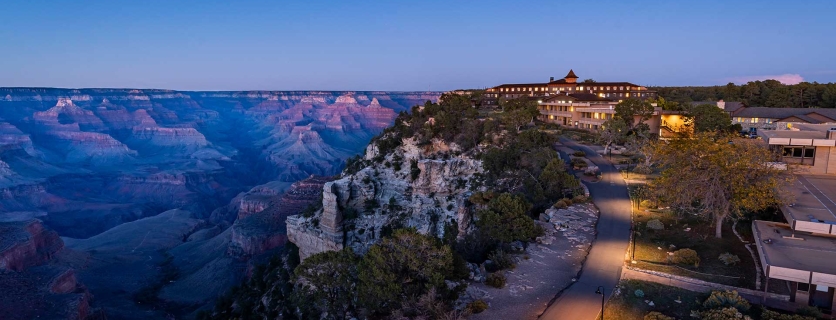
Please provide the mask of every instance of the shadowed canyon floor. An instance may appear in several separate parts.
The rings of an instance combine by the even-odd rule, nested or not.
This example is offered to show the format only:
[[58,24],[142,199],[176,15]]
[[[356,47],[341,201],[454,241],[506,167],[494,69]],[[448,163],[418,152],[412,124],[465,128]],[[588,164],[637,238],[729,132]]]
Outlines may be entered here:
[[[40,243],[37,236],[23,236],[2,240],[0,271],[16,275],[0,283],[4,287],[26,282],[37,274],[67,274],[42,268],[69,270],[65,288],[54,292],[85,294],[86,290],[66,288],[86,286],[92,294],[91,308],[102,308],[111,318],[151,318],[190,313],[233,284],[249,270],[253,259],[287,242],[284,218],[319,199],[324,178],[306,179],[311,176],[330,176],[339,173],[347,157],[361,152],[373,136],[391,124],[398,112],[439,97],[433,92],[182,92],[165,90],[0,88],[0,222],[10,223],[8,229],[25,230],[20,221],[44,221],[36,224],[63,237]],[[20,306],[18,300],[3,301],[1,313]],[[23,248],[54,248],[58,242],[60,250],[33,250],[34,254],[21,254]],[[79,298],[68,299],[77,307]]]

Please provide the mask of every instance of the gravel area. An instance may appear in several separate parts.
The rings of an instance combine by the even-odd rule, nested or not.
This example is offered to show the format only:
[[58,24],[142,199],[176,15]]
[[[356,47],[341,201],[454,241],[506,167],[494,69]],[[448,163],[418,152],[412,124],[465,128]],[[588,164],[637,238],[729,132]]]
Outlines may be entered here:
[[489,304],[489,308],[483,312],[469,317],[473,319],[537,319],[557,293],[565,288],[575,280],[595,236],[595,226],[598,216],[596,207],[591,204],[580,204],[564,209],[550,209],[540,217],[540,223],[546,231],[545,235],[529,245],[525,252],[516,256],[518,261],[517,266],[514,270],[506,270],[507,284],[501,289],[490,287],[482,283],[472,283],[466,293],[473,299],[482,299]]

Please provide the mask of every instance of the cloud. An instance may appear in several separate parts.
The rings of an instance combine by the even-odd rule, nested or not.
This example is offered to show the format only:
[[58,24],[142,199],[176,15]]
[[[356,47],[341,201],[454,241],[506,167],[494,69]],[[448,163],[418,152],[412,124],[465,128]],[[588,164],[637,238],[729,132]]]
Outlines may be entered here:
[[797,84],[804,81],[804,79],[801,75],[797,74],[783,74],[781,75],[773,75],[751,76],[747,76],[737,77],[726,79],[730,82],[733,82],[737,84],[744,84],[753,81],[761,81],[770,79],[779,81],[784,84],[790,85]]

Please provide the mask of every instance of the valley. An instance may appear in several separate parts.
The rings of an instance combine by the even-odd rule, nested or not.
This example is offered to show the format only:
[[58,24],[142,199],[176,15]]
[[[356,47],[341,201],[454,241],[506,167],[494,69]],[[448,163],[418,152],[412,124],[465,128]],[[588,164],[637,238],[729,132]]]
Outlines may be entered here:
[[[16,278],[41,272],[32,268],[54,268],[71,271],[78,280],[80,289],[63,289],[59,292],[76,292],[93,302],[80,309],[81,318],[101,311],[113,318],[147,318],[194,311],[244,277],[257,259],[287,242],[285,218],[298,212],[319,199],[324,182],[341,171],[347,158],[363,151],[371,138],[393,123],[397,113],[428,101],[437,101],[440,92],[341,92],[319,91],[276,92],[182,92],[169,90],[0,88],[0,225],[11,230],[31,230],[33,223],[57,234],[47,247],[61,250],[34,250],[34,255],[5,255],[27,241],[20,237],[4,239],[0,252],[7,261],[0,270],[27,269]],[[25,280],[4,277],[0,284],[4,288]],[[13,302],[2,302],[0,308],[15,307]]]

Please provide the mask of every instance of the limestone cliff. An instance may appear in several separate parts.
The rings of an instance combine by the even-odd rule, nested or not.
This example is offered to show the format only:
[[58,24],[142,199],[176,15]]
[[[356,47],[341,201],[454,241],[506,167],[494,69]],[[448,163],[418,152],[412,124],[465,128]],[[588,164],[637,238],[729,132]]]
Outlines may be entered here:
[[457,146],[437,141],[429,145],[419,146],[413,139],[404,139],[402,145],[388,154],[380,155],[375,144],[369,145],[362,162],[367,166],[352,174],[345,172],[340,179],[326,183],[323,188],[322,209],[310,216],[298,215],[287,219],[288,239],[300,248],[300,256],[304,258],[316,253],[350,247],[356,252],[362,253],[389,231],[402,227],[412,227],[423,233],[443,237],[445,232],[456,232],[457,237],[468,229],[472,214],[465,203],[475,188],[473,178],[483,172],[481,162],[466,155],[451,155],[460,153]]

